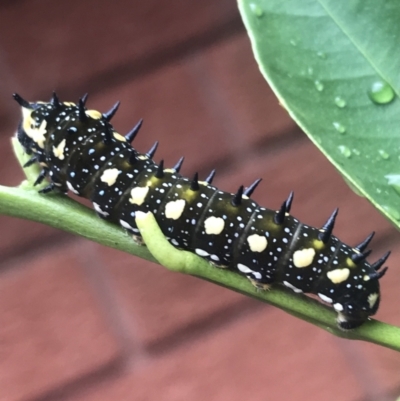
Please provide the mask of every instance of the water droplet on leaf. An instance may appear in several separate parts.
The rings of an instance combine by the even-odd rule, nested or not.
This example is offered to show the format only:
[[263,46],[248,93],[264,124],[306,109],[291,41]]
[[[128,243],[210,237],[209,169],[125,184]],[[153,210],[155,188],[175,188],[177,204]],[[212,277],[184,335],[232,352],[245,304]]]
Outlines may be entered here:
[[395,94],[392,88],[387,82],[380,80],[373,83],[368,91],[368,95],[373,102],[377,104],[385,104],[389,103],[394,99],[395,95]]
[[389,175],[385,175],[385,179],[386,179],[389,186],[394,189],[397,194],[400,195],[400,174],[387,174]]
[[338,148],[340,152],[344,157],[349,158],[351,157],[352,153],[350,149],[346,146],[344,145],[340,145]]
[[326,59],[326,53],[319,51],[318,53],[317,51],[317,56],[322,59]]
[[337,122],[333,122],[333,125],[336,130],[341,134],[345,134],[346,130],[346,129],[341,123]]
[[380,149],[379,151],[378,149],[378,152],[383,159],[385,160],[389,159],[390,156],[389,155],[385,150]]
[[318,92],[319,90],[319,92],[323,91],[324,87],[324,86],[319,80],[315,80],[317,81],[314,81],[314,84]]
[[334,101],[336,105],[340,108],[344,108],[345,107],[347,103],[346,102],[342,97],[338,96],[336,97],[335,97]]

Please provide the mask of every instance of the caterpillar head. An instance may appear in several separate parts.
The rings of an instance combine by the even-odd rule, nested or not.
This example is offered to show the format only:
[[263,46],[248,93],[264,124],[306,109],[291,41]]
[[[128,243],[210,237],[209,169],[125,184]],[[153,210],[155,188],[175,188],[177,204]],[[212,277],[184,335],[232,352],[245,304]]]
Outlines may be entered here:
[[13,97],[20,105],[22,109],[22,119],[18,127],[17,134],[18,139],[27,152],[28,154],[39,151],[44,148],[47,130],[46,131],[47,122],[45,118],[46,113],[45,112],[47,106],[44,102],[30,103],[17,94],[14,94]]
[[[380,301],[380,290],[379,279],[387,272],[387,267],[378,272],[380,268],[386,260],[390,253],[388,253],[375,263],[371,265],[367,261],[363,260],[359,262],[346,280],[340,284],[332,307],[338,312],[337,321],[339,328],[346,330],[354,329],[360,325],[377,312]],[[328,278],[333,282],[339,279],[339,275],[335,276],[334,272],[341,271],[346,271],[350,269],[337,269],[327,273]]]

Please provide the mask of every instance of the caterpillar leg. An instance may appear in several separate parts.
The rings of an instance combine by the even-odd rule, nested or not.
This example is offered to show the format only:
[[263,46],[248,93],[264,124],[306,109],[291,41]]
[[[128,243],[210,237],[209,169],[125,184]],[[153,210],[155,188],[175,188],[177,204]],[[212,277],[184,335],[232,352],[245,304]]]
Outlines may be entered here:
[[48,193],[54,190],[56,187],[55,183],[51,182],[53,183],[51,183],[42,189],[37,192],[42,193],[44,193],[42,194]]
[[365,321],[365,319],[359,320],[361,319],[354,319],[343,314],[339,312],[336,320],[338,326],[340,330],[346,331],[354,329],[362,325]]
[[145,243],[142,237],[138,235],[132,235],[132,238],[136,245],[141,246],[145,246]]
[[211,263],[210,264],[217,268],[222,269],[226,269],[230,267],[226,265],[220,265],[210,260],[207,260]]
[[265,283],[260,282],[252,278],[248,277],[247,277],[248,279],[255,288],[262,291],[266,291],[270,289],[271,288],[271,284]]

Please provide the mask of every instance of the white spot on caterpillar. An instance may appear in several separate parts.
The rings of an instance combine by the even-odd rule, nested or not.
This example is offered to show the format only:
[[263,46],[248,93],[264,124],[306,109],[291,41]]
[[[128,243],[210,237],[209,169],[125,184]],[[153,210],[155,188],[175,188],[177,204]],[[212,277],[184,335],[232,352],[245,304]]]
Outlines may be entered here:
[[334,309],[339,312],[343,311],[343,305],[339,303],[334,303],[336,304],[333,304]]
[[116,181],[118,176],[121,172],[121,171],[116,168],[110,168],[112,169],[108,169],[104,170],[104,171],[100,178],[101,181],[107,183],[109,187],[110,186],[114,185]]
[[134,228],[129,224],[125,221],[123,220],[119,220],[120,225],[124,228],[128,230],[136,231],[138,230]]
[[337,316],[337,319],[336,319],[338,323],[343,323],[348,322],[348,320],[345,315],[339,312]]
[[54,156],[61,160],[64,160],[65,156],[64,155],[64,151],[66,143],[66,139],[63,139],[58,145],[57,147],[53,146],[53,150]]
[[143,202],[144,202],[149,190],[149,187],[145,186],[147,187],[136,187],[131,190],[130,194],[131,196],[129,200],[130,203],[139,205],[139,206],[143,204]]
[[180,200],[172,201],[168,202],[165,207],[165,214],[167,218],[171,219],[176,220],[180,218],[184,210],[185,206],[186,203],[184,199],[178,199]]
[[102,118],[103,117],[102,113],[98,112],[100,111],[94,110],[86,110],[86,115],[87,115],[92,118],[98,120]]
[[301,293],[304,292],[300,289],[299,289],[288,282],[287,281],[283,281],[283,284],[287,287],[291,289],[296,293]]
[[331,298],[323,294],[319,293],[318,294],[319,298],[323,301],[327,303],[331,303],[334,301]]
[[314,248],[307,248],[305,249],[299,250],[294,252],[293,257],[293,263],[295,267],[300,268],[308,267],[313,261],[313,259],[316,253]]
[[262,277],[261,273],[257,272],[256,272],[252,270],[248,267],[244,265],[239,263],[237,266],[238,270],[242,272],[242,273],[249,274],[250,274],[255,277],[253,278],[259,279],[263,278]]
[[209,253],[201,249],[196,248],[195,251],[196,254],[202,257],[210,256],[209,255]]
[[96,211],[100,214],[106,217],[109,216],[109,213],[102,210],[100,206],[100,205],[96,204],[98,203],[93,202],[93,206]]
[[126,141],[125,137],[116,132],[114,132],[113,135],[115,139],[122,142],[126,142]]
[[373,293],[368,296],[368,302],[371,309],[373,308],[379,297],[379,294],[377,293]]
[[247,240],[248,243],[251,251],[254,252],[263,252],[267,247],[268,242],[267,241],[266,237],[258,235],[259,234],[253,234],[248,237]]
[[330,271],[327,273],[327,277],[331,280],[332,283],[337,284],[347,280],[350,274],[350,270],[348,268],[345,268],[341,269],[337,269]]
[[69,190],[74,193],[77,194],[79,194],[79,191],[78,191],[73,187],[71,183],[67,181],[66,184]]
[[213,234],[216,235],[220,234],[223,231],[225,223],[223,219],[219,217],[217,217],[211,216],[204,221],[205,230],[206,234],[211,235]]

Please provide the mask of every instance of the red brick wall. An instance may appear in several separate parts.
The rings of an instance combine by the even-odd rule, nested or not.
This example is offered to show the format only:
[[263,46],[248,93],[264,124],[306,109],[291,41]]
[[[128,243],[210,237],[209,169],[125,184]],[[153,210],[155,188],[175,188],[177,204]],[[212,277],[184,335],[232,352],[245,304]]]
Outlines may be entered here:
[[[385,399],[400,390],[400,355],[369,344],[340,340],[277,309],[200,280],[168,272],[161,267],[35,223],[0,217],[0,401],[72,400],[76,401],[131,400],[274,400],[278,399],[315,400],[336,400]],[[15,90],[31,100],[48,98],[54,88],[64,100],[75,100],[88,90],[90,107],[106,111],[117,99],[123,102],[113,124],[123,134],[142,116],[145,122],[135,146],[146,152],[157,138],[161,143],[155,160],[165,159],[170,166],[182,155],[186,156],[183,172],[189,176],[198,170],[202,176],[217,167],[216,184],[233,192],[241,183],[247,185],[260,176],[265,178],[254,199],[270,207],[278,207],[291,189],[295,190],[294,214],[310,224],[321,225],[335,206],[341,207],[336,233],[350,243],[356,243],[373,229],[378,232],[373,244],[376,257],[386,248],[394,248],[389,274],[383,280],[383,302],[378,318],[400,325],[399,276],[395,271],[400,253],[396,248],[397,234],[367,201],[356,196],[289,118],[259,74],[234,1],[156,0],[139,1],[49,0],[17,0],[0,2],[0,146],[1,184],[15,185],[24,177],[12,156],[9,143],[20,115],[10,96]]]

